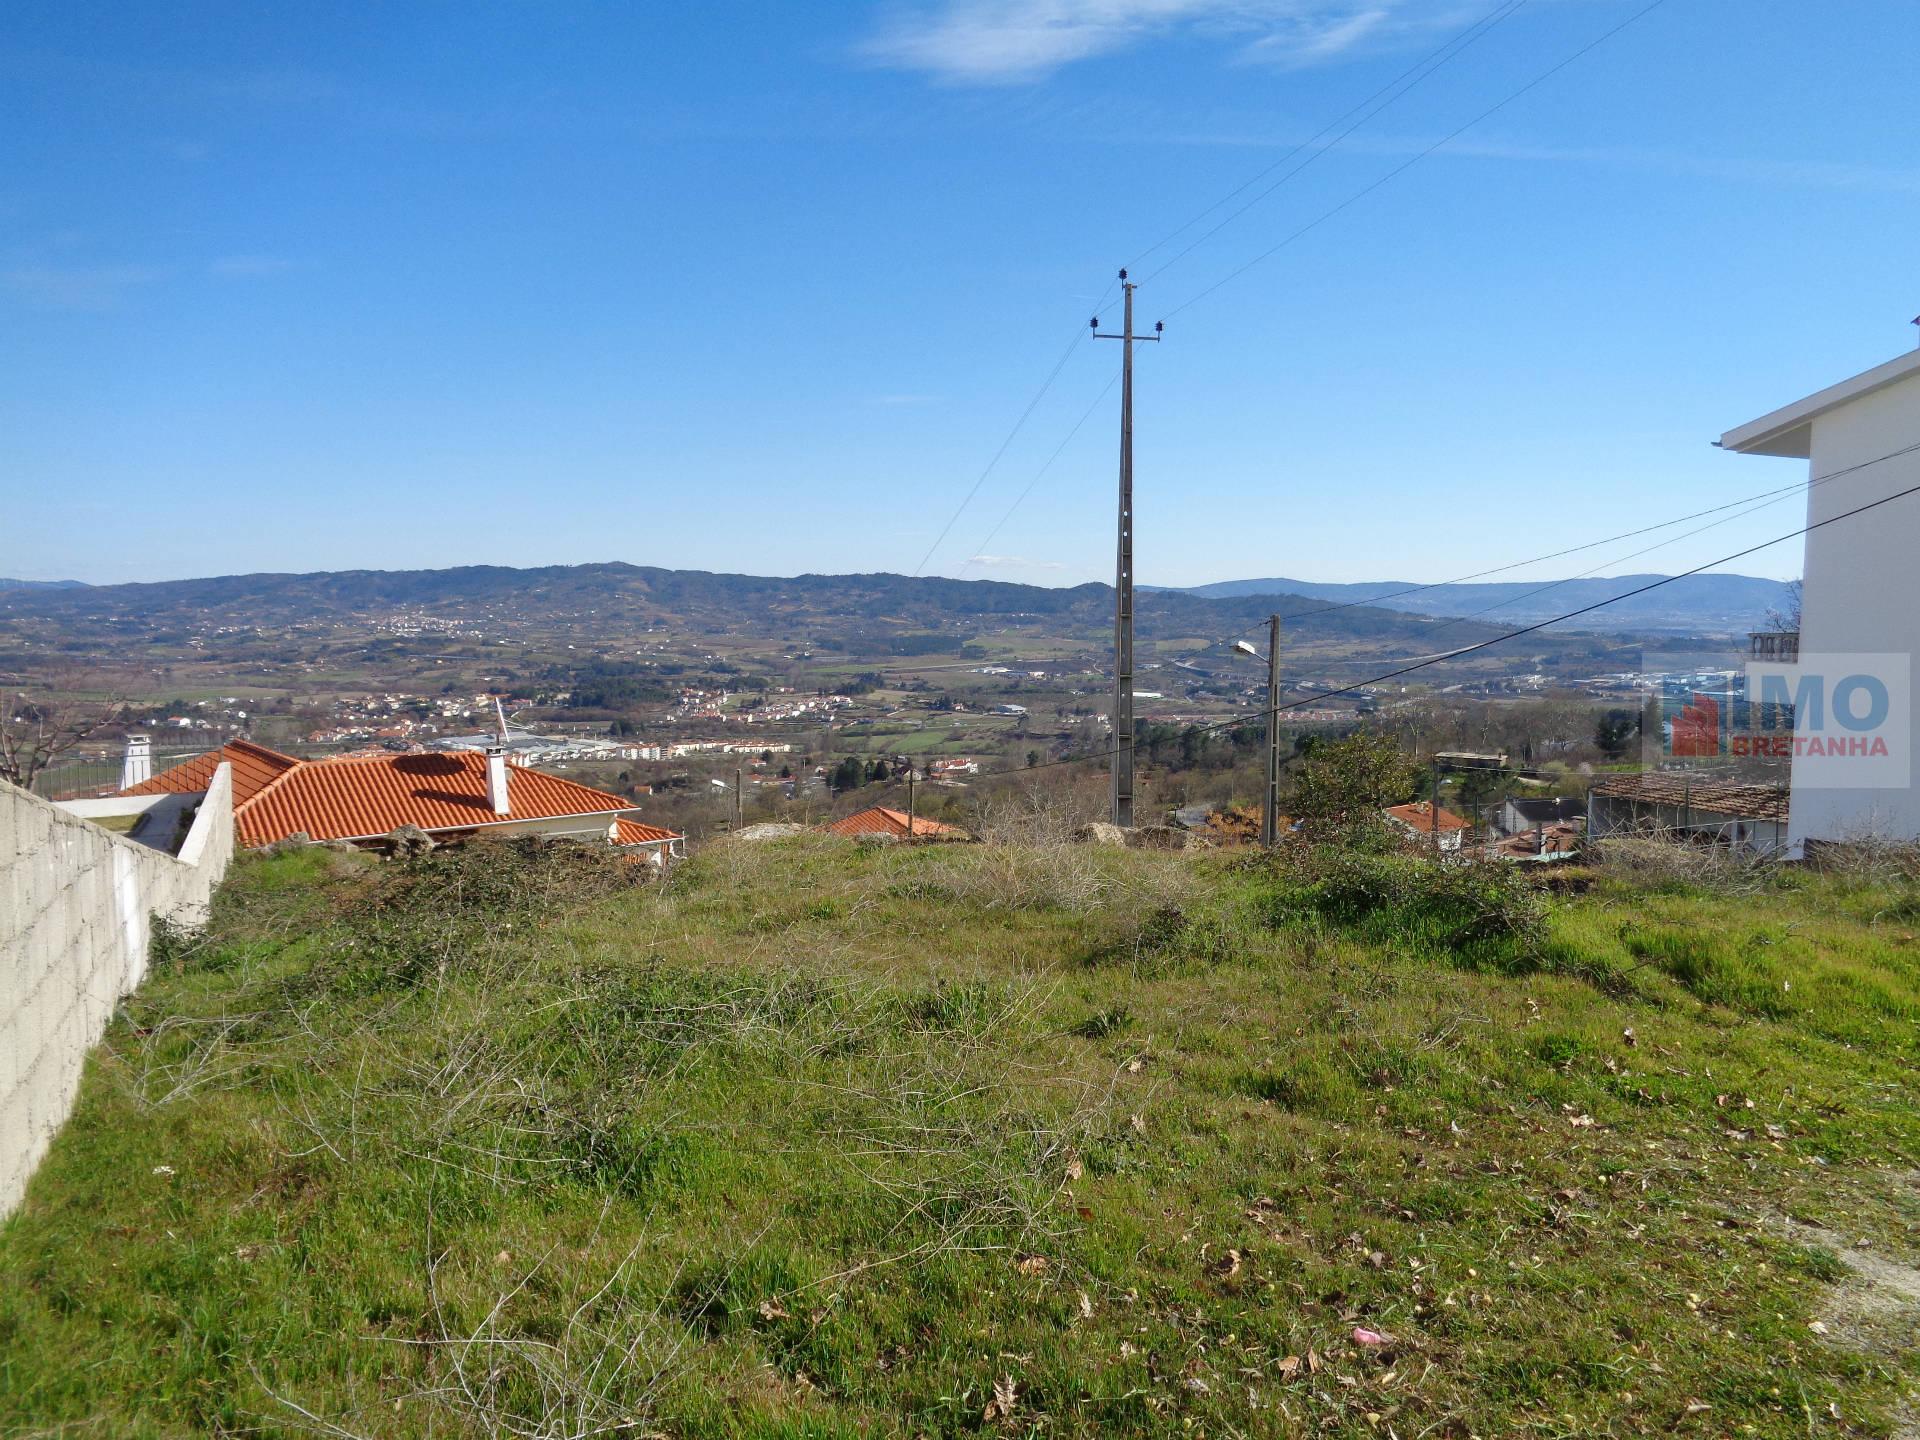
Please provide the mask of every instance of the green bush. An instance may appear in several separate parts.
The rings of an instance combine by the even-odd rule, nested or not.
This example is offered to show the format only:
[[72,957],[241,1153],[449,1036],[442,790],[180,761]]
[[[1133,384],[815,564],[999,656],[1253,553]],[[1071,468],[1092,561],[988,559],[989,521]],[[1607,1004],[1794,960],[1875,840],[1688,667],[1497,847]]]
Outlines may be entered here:
[[1401,854],[1376,854],[1344,848],[1325,847],[1312,850],[1276,874],[1261,904],[1266,923],[1276,928],[1307,922],[1326,924],[1373,942],[1395,942],[1478,962],[1496,962],[1504,968],[1537,959],[1547,906],[1514,867],[1492,863],[1444,862]]

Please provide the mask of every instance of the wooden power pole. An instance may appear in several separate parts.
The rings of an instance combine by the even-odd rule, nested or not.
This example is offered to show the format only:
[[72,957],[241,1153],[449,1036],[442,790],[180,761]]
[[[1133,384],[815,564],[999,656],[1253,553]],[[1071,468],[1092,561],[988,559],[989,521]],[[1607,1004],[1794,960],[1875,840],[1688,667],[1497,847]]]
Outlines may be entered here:
[[1125,268],[1119,272],[1124,298],[1124,324],[1120,335],[1099,333],[1097,316],[1090,322],[1094,338],[1117,339],[1123,343],[1116,572],[1115,653],[1111,750],[1112,823],[1129,829],[1133,823],[1133,609],[1134,605],[1133,536],[1133,451],[1132,402],[1133,346],[1136,340],[1159,340],[1163,325],[1156,321],[1155,334],[1135,336],[1133,325],[1133,299],[1137,284],[1128,280]]

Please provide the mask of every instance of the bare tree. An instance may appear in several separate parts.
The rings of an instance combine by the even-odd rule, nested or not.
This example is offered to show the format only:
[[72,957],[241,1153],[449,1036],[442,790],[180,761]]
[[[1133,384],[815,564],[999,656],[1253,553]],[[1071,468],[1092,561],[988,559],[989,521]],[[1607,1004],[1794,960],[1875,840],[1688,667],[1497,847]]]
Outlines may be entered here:
[[59,679],[34,692],[14,692],[0,697],[0,779],[29,790],[37,777],[59,759],[99,731],[123,719],[128,705],[124,689],[117,686],[105,698],[82,698],[75,685]]
[[1797,579],[1787,585],[1779,605],[1769,606],[1766,612],[1765,627],[1768,631],[1783,633],[1798,633],[1801,627],[1803,592],[1803,580]]

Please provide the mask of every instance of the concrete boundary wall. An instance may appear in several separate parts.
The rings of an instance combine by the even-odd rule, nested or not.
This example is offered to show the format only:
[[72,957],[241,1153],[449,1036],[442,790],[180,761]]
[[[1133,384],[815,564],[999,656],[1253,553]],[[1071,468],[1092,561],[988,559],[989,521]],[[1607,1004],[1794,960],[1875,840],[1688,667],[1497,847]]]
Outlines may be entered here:
[[135,988],[145,974],[154,915],[191,925],[199,923],[235,849],[230,765],[219,765],[177,856],[126,839],[31,793],[0,781],[0,1217],[18,1205],[29,1177],[74,1104],[86,1055],[104,1032],[121,999]]

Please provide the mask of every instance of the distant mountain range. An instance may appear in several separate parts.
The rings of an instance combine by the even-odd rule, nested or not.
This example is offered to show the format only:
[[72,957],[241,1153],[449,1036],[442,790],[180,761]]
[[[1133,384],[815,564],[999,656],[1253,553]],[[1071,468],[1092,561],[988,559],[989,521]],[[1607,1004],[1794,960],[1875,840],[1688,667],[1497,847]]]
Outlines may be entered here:
[[[779,638],[847,637],[850,643],[903,632],[958,641],[986,628],[1041,624],[1060,634],[1106,635],[1112,625],[1112,589],[1095,583],[1065,588],[882,573],[769,577],[659,568],[614,562],[524,569],[482,565],[433,570],[270,573],[94,586],[13,588],[0,591],[0,621],[38,618],[77,633],[90,625],[124,636],[189,624],[254,627],[377,618],[403,611],[480,623],[510,619],[548,626],[677,623],[704,633]],[[1212,599],[1165,590],[1140,597],[1135,613],[1142,637],[1230,635],[1264,618],[1268,597]],[[1393,639],[1421,643],[1432,621],[1401,611],[1357,606],[1305,624],[1295,633],[1352,639]],[[1449,627],[1448,642],[1462,645],[1495,633],[1491,625]],[[1296,596],[1293,609],[1312,604]]]
[[[1287,578],[1233,580],[1180,589],[1177,593],[1208,599],[1241,601],[1260,596],[1302,596],[1328,604],[1358,604],[1428,616],[1477,617],[1492,625],[1528,624],[1614,598],[1663,578],[1654,573],[1601,578],[1418,586],[1418,582],[1319,583]],[[1570,628],[1698,633],[1740,631],[1764,625],[1769,609],[1787,609],[1787,583],[1753,576],[1710,573],[1687,577],[1569,622]]]
[[[1063,588],[878,573],[765,577],[614,563],[523,569],[483,565],[434,570],[272,573],[112,585],[0,579],[0,613],[83,619],[136,615],[162,623],[191,616],[240,623],[362,615],[399,608],[473,616],[503,612],[549,623],[595,619],[676,620],[733,631],[799,636],[837,629],[910,628],[925,631],[1042,619],[1071,630],[1097,631],[1111,623],[1112,589],[1099,583]],[[1143,636],[1233,634],[1275,609],[1289,616],[1291,632],[1355,638],[1408,637],[1438,617],[1479,623],[1450,625],[1447,643],[1458,644],[1611,599],[1663,577],[1635,575],[1595,579],[1419,586],[1414,582],[1321,583],[1285,578],[1233,580],[1186,588],[1142,586],[1137,613]],[[1585,616],[1566,628],[1606,633],[1723,634],[1761,627],[1770,608],[1786,608],[1785,583],[1741,574],[1693,575]]]

